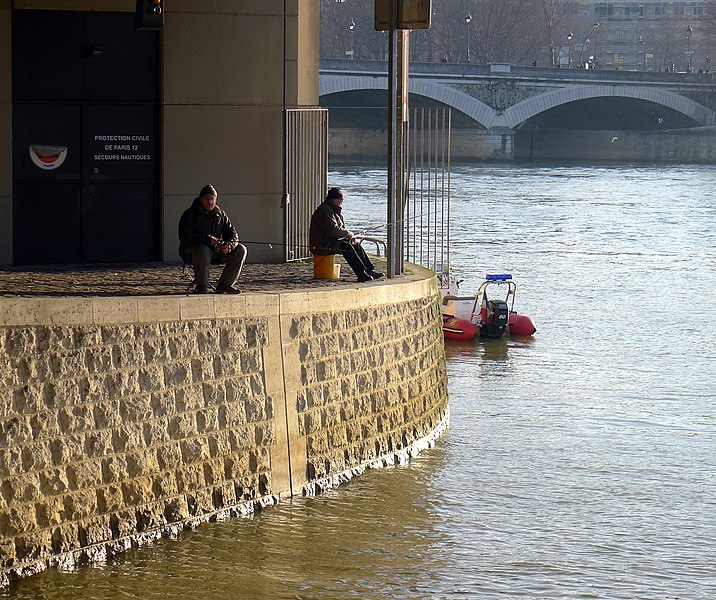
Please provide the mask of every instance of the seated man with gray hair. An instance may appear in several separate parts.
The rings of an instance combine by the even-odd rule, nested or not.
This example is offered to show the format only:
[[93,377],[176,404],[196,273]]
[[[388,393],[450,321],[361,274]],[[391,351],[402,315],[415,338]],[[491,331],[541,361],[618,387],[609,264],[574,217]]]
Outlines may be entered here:
[[205,185],[201,190],[199,195],[182,215],[179,222],[178,230],[180,242],[179,253],[185,262],[191,264],[194,271],[195,293],[204,294],[209,291],[209,264],[225,264],[216,289],[217,293],[237,294],[242,291],[235,286],[246,258],[247,250],[245,246],[239,243],[238,233],[227,215],[216,203],[218,195],[213,185]]

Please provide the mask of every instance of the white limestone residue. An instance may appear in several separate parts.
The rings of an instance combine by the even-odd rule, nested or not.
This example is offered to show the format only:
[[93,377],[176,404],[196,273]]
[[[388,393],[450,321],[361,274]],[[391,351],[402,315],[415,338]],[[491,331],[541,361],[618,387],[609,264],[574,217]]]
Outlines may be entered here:
[[409,463],[411,458],[418,456],[424,450],[434,447],[437,440],[449,426],[450,411],[448,406],[441,421],[430,434],[417,440],[406,448],[392,452],[359,466],[353,467],[343,472],[308,483],[304,486],[302,492],[302,496],[315,496],[349,481],[354,477],[362,474],[368,469],[376,469]]

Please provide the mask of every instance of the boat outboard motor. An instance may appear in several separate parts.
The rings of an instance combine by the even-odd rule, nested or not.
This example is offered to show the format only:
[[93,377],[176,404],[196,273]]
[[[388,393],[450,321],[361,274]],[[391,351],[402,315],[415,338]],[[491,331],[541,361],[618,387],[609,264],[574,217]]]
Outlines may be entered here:
[[487,305],[486,318],[481,325],[480,332],[480,336],[491,338],[500,338],[504,333],[508,324],[509,310],[506,300],[488,300]]

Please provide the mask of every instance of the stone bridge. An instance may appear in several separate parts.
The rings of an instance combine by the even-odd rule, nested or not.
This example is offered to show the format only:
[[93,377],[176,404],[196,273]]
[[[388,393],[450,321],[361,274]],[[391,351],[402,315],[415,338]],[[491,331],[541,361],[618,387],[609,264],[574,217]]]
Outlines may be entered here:
[[[556,69],[523,67],[506,64],[470,65],[431,63],[410,65],[410,93],[431,99],[463,113],[490,133],[509,134],[519,130],[531,119],[548,111],[587,100],[583,108],[588,111],[589,101],[602,100],[601,107],[608,126],[609,116],[622,98],[628,100],[628,110],[636,116],[648,109],[657,115],[659,124],[664,120],[659,114],[676,116],[674,128],[716,125],[716,80],[714,74],[641,72],[571,69]],[[387,64],[383,62],[322,59],[320,67],[320,93],[322,100],[331,95],[346,92],[387,89]]]

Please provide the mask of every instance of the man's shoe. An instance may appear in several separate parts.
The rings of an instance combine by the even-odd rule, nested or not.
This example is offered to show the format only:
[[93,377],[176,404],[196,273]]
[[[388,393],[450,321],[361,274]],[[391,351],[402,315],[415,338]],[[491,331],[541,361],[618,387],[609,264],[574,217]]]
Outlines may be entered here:
[[368,272],[370,276],[374,279],[379,279],[384,277],[385,276],[384,273],[373,270]]
[[239,294],[242,292],[239,288],[219,283],[217,286],[216,291],[219,294]]
[[366,273],[367,274],[359,275],[357,281],[360,283],[368,282],[373,280],[372,276]]
[[193,292],[195,294],[205,294],[209,293],[208,286],[200,284],[197,284]]

